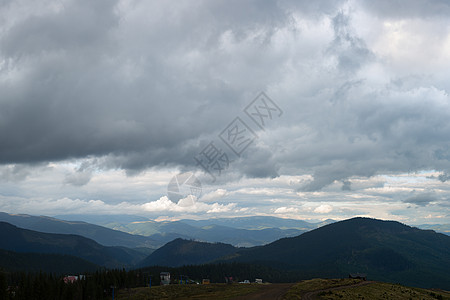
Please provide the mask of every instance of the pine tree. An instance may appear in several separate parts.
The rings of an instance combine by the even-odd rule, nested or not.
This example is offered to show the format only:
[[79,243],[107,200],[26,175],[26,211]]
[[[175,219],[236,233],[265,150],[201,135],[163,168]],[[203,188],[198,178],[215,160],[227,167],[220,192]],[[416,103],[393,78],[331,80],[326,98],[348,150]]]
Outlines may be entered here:
[[0,272],[0,300],[6,299],[10,298],[8,296],[7,287],[8,289],[8,284],[6,275],[2,272]]

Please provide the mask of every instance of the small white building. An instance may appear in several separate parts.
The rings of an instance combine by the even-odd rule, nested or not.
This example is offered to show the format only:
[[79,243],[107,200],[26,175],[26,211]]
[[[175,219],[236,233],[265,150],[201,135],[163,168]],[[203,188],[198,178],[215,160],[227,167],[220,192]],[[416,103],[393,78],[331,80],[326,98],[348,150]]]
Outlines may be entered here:
[[161,285],[169,285],[170,283],[170,273],[168,272],[161,272],[160,275]]

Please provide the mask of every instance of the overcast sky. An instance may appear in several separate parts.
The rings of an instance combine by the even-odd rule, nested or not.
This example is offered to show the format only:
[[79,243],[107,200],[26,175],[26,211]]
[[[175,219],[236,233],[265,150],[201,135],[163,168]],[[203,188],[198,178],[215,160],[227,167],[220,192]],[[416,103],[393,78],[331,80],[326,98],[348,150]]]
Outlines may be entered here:
[[[0,0],[0,211],[44,215],[79,214],[136,214],[159,220],[185,217],[198,218],[256,215],[270,215],[310,220],[335,219],[363,216],[398,220],[409,224],[450,223],[450,3],[444,0],[364,1],[224,1]],[[202,193],[176,203],[167,198],[167,188],[174,175],[192,171],[202,184]],[[209,166],[210,175],[202,167],[216,150],[220,152]]]

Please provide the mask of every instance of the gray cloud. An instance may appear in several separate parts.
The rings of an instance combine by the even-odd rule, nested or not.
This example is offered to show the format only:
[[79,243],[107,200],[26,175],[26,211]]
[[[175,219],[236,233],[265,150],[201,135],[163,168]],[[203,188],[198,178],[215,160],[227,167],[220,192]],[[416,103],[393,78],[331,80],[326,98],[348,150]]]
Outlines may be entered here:
[[[432,22],[428,17],[448,11],[448,5],[439,1],[415,1],[402,10],[400,2],[365,2],[349,9],[348,1],[260,2],[197,1],[189,5],[158,2],[129,4],[117,1],[69,1],[65,6],[42,13],[29,12],[25,16],[11,2],[2,4],[13,22],[3,26],[0,36],[0,164],[46,162],[77,158],[98,158],[89,162],[94,169],[125,169],[129,175],[153,167],[178,167],[186,170],[197,168],[193,157],[210,141],[215,140],[223,128],[238,115],[260,90],[265,90],[286,112],[260,138],[265,143],[255,143],[242,158],[230,166],[230,178],[253,177],[275,177],[281,174],[313,174],[314,180],[298,188],[308,191],[320,190],[336,181],[342,181],[344,190],[350,189],[348,178],[355,176],[369,177],[376,174],[430,170],[450,172],[450,134],[448,98],[449,82],[445,72],[414,72],[405,72],[379,53],[356,25],[359,10],[376,19],[417,18]],[[81,186],[90,182],[90,172],[85,169],[66,176],[66,183]]]
[[8,166],[1,166],[0,169],[0,180],[3,181],[9,182],[10,181],[14,182],[19,181],[21,181],[27,178],[27,177],[30,173],[30,167],[26,165],[10,165]]
[[448,1],[442,0],[409,0],[406,6],[404,1],[399,0],[391,1],[388,0],[374,1],[367,0],[362,2],[366,9],[384,18],[399,18],[404,17],[409,18],[413,18],[436,17],[436,16],[447,17],[450,12],[450,5]]
[[[353,33],[350,21],[350,16],[341,12],[332,18],[332,22],[334,31],[334,39],[327,50],[333,55],[336,55],[338,60],[338,69],[345,74],[348,72],[356,72],[364,64],[368,63],[374,56],[366,46],[364,41]],[[347,86],[348,82],[344,85]]]
[[432,179],[436,179],[442,182],[445,182],[450,179],[449,175],[445,173],[441,174],[437,175],[439,176],[435,176],[433,175],[426,178]]
[[351,191],[351,182],[347,180],[343,181],[343,183],[341,189],[344,191]]
[[437,200],[436,196],[432,193],[423,193],[421,194],[415,195],[406,199],[403,200],[404,203],[408,203],[413,204],[420,206],[425,206],[431,203],[431,202],[435,202]]
[[66,176],[65,181],[65,183],[70,184],[76,186],[82,186],[88,184],[92,177],[92,174],[89,172],[76,172]]
[[[247,100],[231,86],[225,84],[221,72],[232,58],[225,55],[214,62],[215,51],[220,51],[221,43],[218,39],[230,30],[237,42],[249,38],[252,32],[246,33],[247,29],[272,18],[274,27],[278,21],[277,11],[283,14],[281,10],[273,10],[269,1],[267,11],[253,15],[254,19],[243,18],[239,24],[230,19],[239,17],[233,9],[224,10],[225,5],[207,6],[203,8],[202,22],[209,19],[209,11],[222,11],[225,15],[217,20],[212,32],[202,34],[203,25],[195,21],[196,16],[186,8],[173,12],[179,20],[159,19],[161,30],[153,26],[139,29],[142,37],[132,35],[133,19],[120,28],[120,16],[114,12],[114,2],[100,2],[101,4],[73,2],[62,10],[41,16],[32,16],[15,25],[1,37],[1,56],[10,61],[3,72],[7,75],[17,69],[23,74],[22,79],[2,83],[3,98],[1,102],[0,135],[2,142],[0,153],[1,162],[6,163],[56,160],[92,155],[99,156],[106,155],[111,158],[111,164],[128,169],[142,169],[150,166],[170,164],[192,164],[195,151],[190,144],[198,145],[198,135],[210,134],[225,126],[232,114],[240,109],[237,101]],[[250,42],[256,42],[254,50],[264,48],[265,35],[271,35],[270,31],[264,31]],[[202,54],[189,63],[189,51],[198,51]],[[199,66],[203,59],[209,60],[209,65]],[[196,29],[192,31],[185,25],[185,20]],[[205,44],[196,44],[205,37]],[[217,63],[216,71],[209,67]],[[176,61],[181,53],[183,61]],[[231,113],[222,115],[227,109]]]

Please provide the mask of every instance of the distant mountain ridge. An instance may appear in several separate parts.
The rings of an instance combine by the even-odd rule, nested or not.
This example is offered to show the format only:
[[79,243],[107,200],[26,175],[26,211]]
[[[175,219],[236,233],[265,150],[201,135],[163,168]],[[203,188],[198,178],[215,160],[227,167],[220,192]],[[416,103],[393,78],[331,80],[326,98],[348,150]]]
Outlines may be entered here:
[[249,217],[218,218],[203,220],[194,220],[184,219],[179,221],[194,226],[199,227],[215,225],[242,229],[257,230],[269,228],[288,229],[297,229],[303,231],[308,231],[336,221],[329,219],[321,222],[313,223],[302,220],[281,218],[269,216],[251,216]]
[[[331,220],[317,223],[311,223],[300,220],[288,219],[266,216],[262,216],[227,218],[218,218],[206,220],[190,220],[186,219],[178,221],[166,221],[158,222],[137,216],[134,222],[132,216],[112,216],[108,218],[104,216],[99,216],[96,224],[120,231],[147,236],[152,240],[158,242],[160,247],[176,238],[191,239],[212,242],[219,242],[228,243],[238,247],[249,247],[266,244],[274,241],[280,238],[296,236],[307,231],[335,221]],[[57,216],[60,218],[65,218],[73,220],[80,219],[86,221],[96,221],[93,216],[84,217],[79,215],[69,216]]]
[[[318,222],[313,222],[302,220],[281,218],[270,216],[251,216],[249,217],[215,218],[204,220],[199,220],[183,219],[178,221],[174,221],[201,228],[206,226],[217,225],[227,226],[232,228],[256,230],[267,228],[292,229],[298,229],[302,231],[308,231],[337,221],[330,219]],[[127,228],[127,224],[133,223],[136,224],[143,224],[147,223],[152,225],[150,227],[157,227],[161,223],[169,223],[172,221],[158,222],[141,216],[133,215],[85,215],[76,214],[72,215],[57,215],[53,217],[62,220],[81,221],[107,227],[125,232],[147,236],[154,234],[160,234],[164,235],[164,232],[160,232],[157,228],[152,231],[145,227]],[[450,235],[450,224],[422,224],[414,226],[423,229],[432,229],[438,232]]]
[[450,224],[422,224],[417,226],[417,227],[423,229],[429,229],[448,235],[450,235]]
[[156,248],[160,243],[151,239],[151,238],[139,235],[135,235],[97,225],[76,221],[67,221],[45,216],[36,216],[21,214],[11,214],[0,212],[0,221],[3,221],[25,229],[48,233],[67,234],[74,234],[86,237],[92,239],[105,246],[120,246],[132,248],[141,247]]
[[[35,216],[20,214],[0,213],[0,221],[4,221],[22,228],[50,233],[75,234],[92,239],[105,246],[123,246],[131,248],[144,247],[155,249],[177,238],[192,239],[210,242],[219,242],[231,244],[238,247],[249,247],[266,244],[281,238],[296,236],[321,224],[321,223],[314,224],[299,220],[284,219],[272,217],[261,217],[227,218],[198,221],[190,220],[157,222],[136,216],[98,216],[97,223],[101,225],[86,223],[86,221],[95,221],[95,216],[68,215],[69,221],[45,216]],[[85,221],[74,221],[79,218]],[[282,226],[282,229],[275,226]]]
[[231,244],[238,247],[253,247],[251,246],[266,244],[283,237],[296,236],[305,231],[294,229],[290,229],[268,228],[257,230],[241,229],[218,225],[213,225],[201,227],[197,227],[189,225],[180,221],[175,222],[166,222],[159,224],[158,228],[161,232],[149,236],[151,239],[160,241],[164,244],[176,238],[192,239],[215,243],[224,243]]

